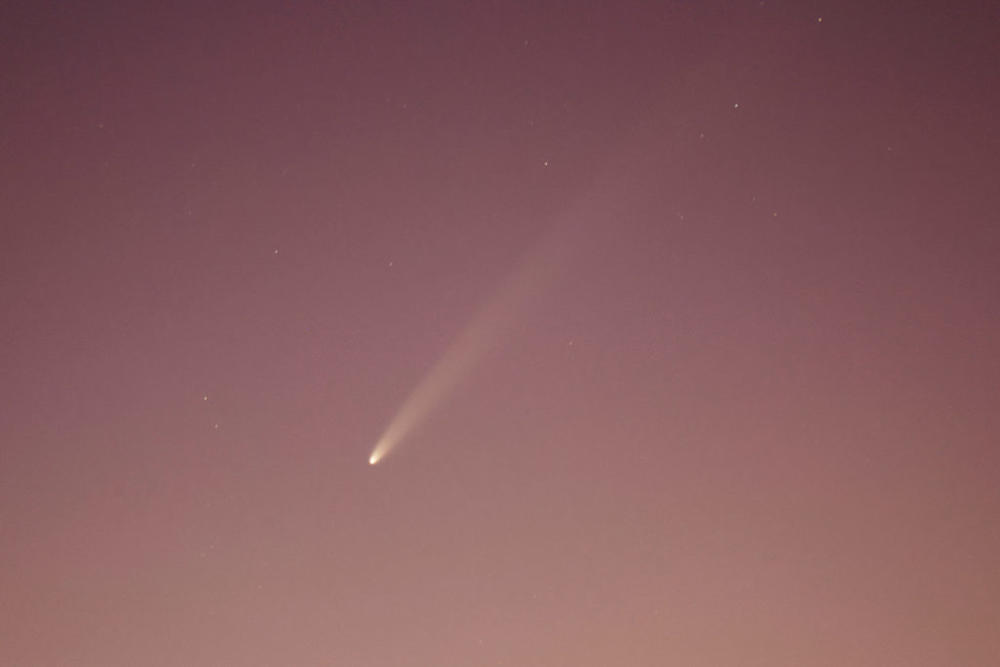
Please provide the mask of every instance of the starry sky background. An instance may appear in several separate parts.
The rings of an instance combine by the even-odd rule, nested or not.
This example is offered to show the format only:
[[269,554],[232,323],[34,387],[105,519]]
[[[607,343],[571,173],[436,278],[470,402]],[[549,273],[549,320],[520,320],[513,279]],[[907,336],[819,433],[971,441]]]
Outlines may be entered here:
[[[567,666],[1000,665],[1000,248],[996,7],[984,2],[373,2],[4,3],[0,26],[0,664],[114,667],[140,665]],[[383,463],[367,465],[374,442],[413,389],[531,252],[551,253],[559,275],[538,283],[460,385]]]

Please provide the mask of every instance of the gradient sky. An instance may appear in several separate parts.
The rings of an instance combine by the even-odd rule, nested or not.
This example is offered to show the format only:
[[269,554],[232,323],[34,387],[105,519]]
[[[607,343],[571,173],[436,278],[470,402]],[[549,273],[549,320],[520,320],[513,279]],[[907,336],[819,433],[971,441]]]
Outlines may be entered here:
[[[992,666],[1000,663],[1000,165],[997,9],[991,2],[328,2],[6,2],[0,17],[0,665],[37,666],[661,667]],[[367,464],[374,444],[414,390],[470,327],[486,333],[460,377],[383,462]]]

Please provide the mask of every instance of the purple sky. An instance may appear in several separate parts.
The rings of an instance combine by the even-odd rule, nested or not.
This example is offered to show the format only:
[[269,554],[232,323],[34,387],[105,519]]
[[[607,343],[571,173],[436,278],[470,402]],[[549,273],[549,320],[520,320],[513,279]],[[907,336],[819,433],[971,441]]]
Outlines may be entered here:
[[[359,667],[976,666],[1000,665],[1000,156],[997,11],[989,2],[372,2],[4,3],[0,27],[0,664],[74,667],[331,665]],[[483,333],[460,372],[383,462],[367,465],[375,442],[438,363],[456,356],[467,331]]]

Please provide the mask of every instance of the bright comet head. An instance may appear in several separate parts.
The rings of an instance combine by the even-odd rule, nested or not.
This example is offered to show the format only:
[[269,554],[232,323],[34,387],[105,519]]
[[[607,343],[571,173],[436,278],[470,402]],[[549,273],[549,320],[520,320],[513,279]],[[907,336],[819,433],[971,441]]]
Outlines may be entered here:
[[378,462],[378,458],[376,454],[372,454],[369,458],[368,462],[369,462],[370,465],[374,465]]

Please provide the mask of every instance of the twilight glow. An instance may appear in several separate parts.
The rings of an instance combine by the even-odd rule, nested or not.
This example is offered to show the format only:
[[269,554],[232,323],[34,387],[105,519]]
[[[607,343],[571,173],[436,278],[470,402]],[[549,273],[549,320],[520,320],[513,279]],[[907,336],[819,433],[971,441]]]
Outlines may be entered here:
[[338,665],[353,667],[993,667],[1000,664],[1000,187],[997,2],[624,0],[574,2],[429,0],[63,1],[0,1],[0,667],[252,667]]

